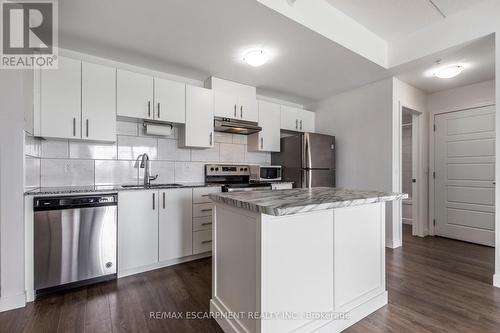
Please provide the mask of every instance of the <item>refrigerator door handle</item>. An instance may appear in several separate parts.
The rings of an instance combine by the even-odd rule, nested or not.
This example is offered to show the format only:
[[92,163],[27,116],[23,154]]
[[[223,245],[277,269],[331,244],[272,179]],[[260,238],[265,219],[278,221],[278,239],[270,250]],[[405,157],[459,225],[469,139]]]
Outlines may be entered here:
[[303,140],[304,144],[303,157],[303,167],[306,168],[311,168],[312,161],[310,145],[310,137],[309,133],[306,133],[302,136],[304,136]]

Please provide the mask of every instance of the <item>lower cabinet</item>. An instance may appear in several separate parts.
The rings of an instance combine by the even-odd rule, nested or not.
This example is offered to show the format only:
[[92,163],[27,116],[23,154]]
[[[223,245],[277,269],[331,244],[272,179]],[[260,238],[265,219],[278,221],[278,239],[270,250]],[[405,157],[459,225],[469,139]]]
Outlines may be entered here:
[[159,261],[165,261],[188,256],[193,254],[192,245],[192,230],[193,226],[192,213],[192,189],[176,189],[172,190],[160,190],[159,195],[160,204],[159,211]]
[[148,265],[158,262],[158,191],[154,190],[142,190],[138,191],[127,191],[119,192],[118,203],[118,270],[121,272]]

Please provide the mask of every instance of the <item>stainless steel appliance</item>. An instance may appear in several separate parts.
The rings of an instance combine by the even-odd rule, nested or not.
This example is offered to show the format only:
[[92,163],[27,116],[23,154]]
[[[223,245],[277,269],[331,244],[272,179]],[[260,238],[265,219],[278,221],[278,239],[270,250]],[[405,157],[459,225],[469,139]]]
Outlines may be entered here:
[[258,182],[267,181],[282,181],[282,166],[266,166],[250,165],[250,180]]
[[117,194],[100,195],[65,196],[51,197],[39,197],[34,199],[34,281],[35,289],[38,294],[110,279],[116,278],[117,266]]
[[213,164],[207,164],[205,167],[205,183],[220,184],[223,192],[244,191],[249,191],[263,189],[272,189],[271,183],[259,182],[250,182],[250,165],[235,165]]
[[282,152],[278,153],[272,153],[272,164],[282,165],[283,173],[282,177],[284,181],[293,181],[296,187],[336,187],[335,164],[335,137],[321,134],[311,133],[301,133],[281,138],[280,147]]
[[248,135],[259,132],[263,129],[256,122],[246,121],[219,117],[215,117],[214,122],[214,130],[218,132],[223,132],[237,134]]

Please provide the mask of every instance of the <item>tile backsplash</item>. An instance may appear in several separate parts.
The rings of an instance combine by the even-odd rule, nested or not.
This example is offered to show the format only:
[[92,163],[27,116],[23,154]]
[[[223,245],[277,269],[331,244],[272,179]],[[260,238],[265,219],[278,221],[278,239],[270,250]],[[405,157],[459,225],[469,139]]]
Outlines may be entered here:
[[178,182],[183,183],[204,181],[204,164],[209,163],[259,164],[266,165],[270,164],[271,158],[270,153],[247,152],[247,136],[222,133],[216,133],[214,147],[210,149],[178,148],[178,131],[175,127],[170,136],[151,136],[145,135],[142,129],[142,122],[119,120],[117,124],[117,142],[111,143],[77,141],[35,138],[26,133],[25,146],[25,188],[60,186],[135,184],[142,182],[143,170],[139,168],[139,156],[144,153],[148,154],[151,160],[151,173],[160,175],[154,183],[167,183]]

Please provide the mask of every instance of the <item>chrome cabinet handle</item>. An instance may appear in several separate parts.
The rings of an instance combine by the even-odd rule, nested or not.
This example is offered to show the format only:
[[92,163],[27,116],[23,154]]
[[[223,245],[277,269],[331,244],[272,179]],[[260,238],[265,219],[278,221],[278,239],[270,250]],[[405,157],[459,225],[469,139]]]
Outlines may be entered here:
[[210,225],[214,224],[211,222],[209,223],[203,223],[200,225],[204,226]]
[[155,210],[155,193],[152,194],[153,202],[153,210]]
[[243,118],[243,106],[240,106],[240,118]]
[[296,119],[296,124],[295,128],[298,129],[298,119]]
[[209,195],[207,194],[205,195],[201,195],[201,197],[209,197]]
[[211,131],[210,136],[210,147],[212,145],[213,141],[213,134]]
[[163,193],[163,209],[167,208],[166,207],[166,195],[164,191]]
[[303,121],[301,119],[300,121],[300,130],[302,130],[302,125]]
[[208,240],[206,241],[202,241],[201,244],[205,244],[212,243],[212,240]]
[[235,103],[234,108],[234,117],[238,116],[237,115],[237,106]]
[[263,149],[263,137],[261,137],[261,149]]
[[151,101],[148,101],[148,117],[152,116],[151,115]]
[[157,103],[158,114],[158,118],[160,118],[160,102]]
[[201,212],[207,212],[212,211],[212,209],[202,209]]
[[86,137],[89,137],[89,121],[90,120],[86,119]]
[[76,118],[73,118],[73,136],[76,136]]

